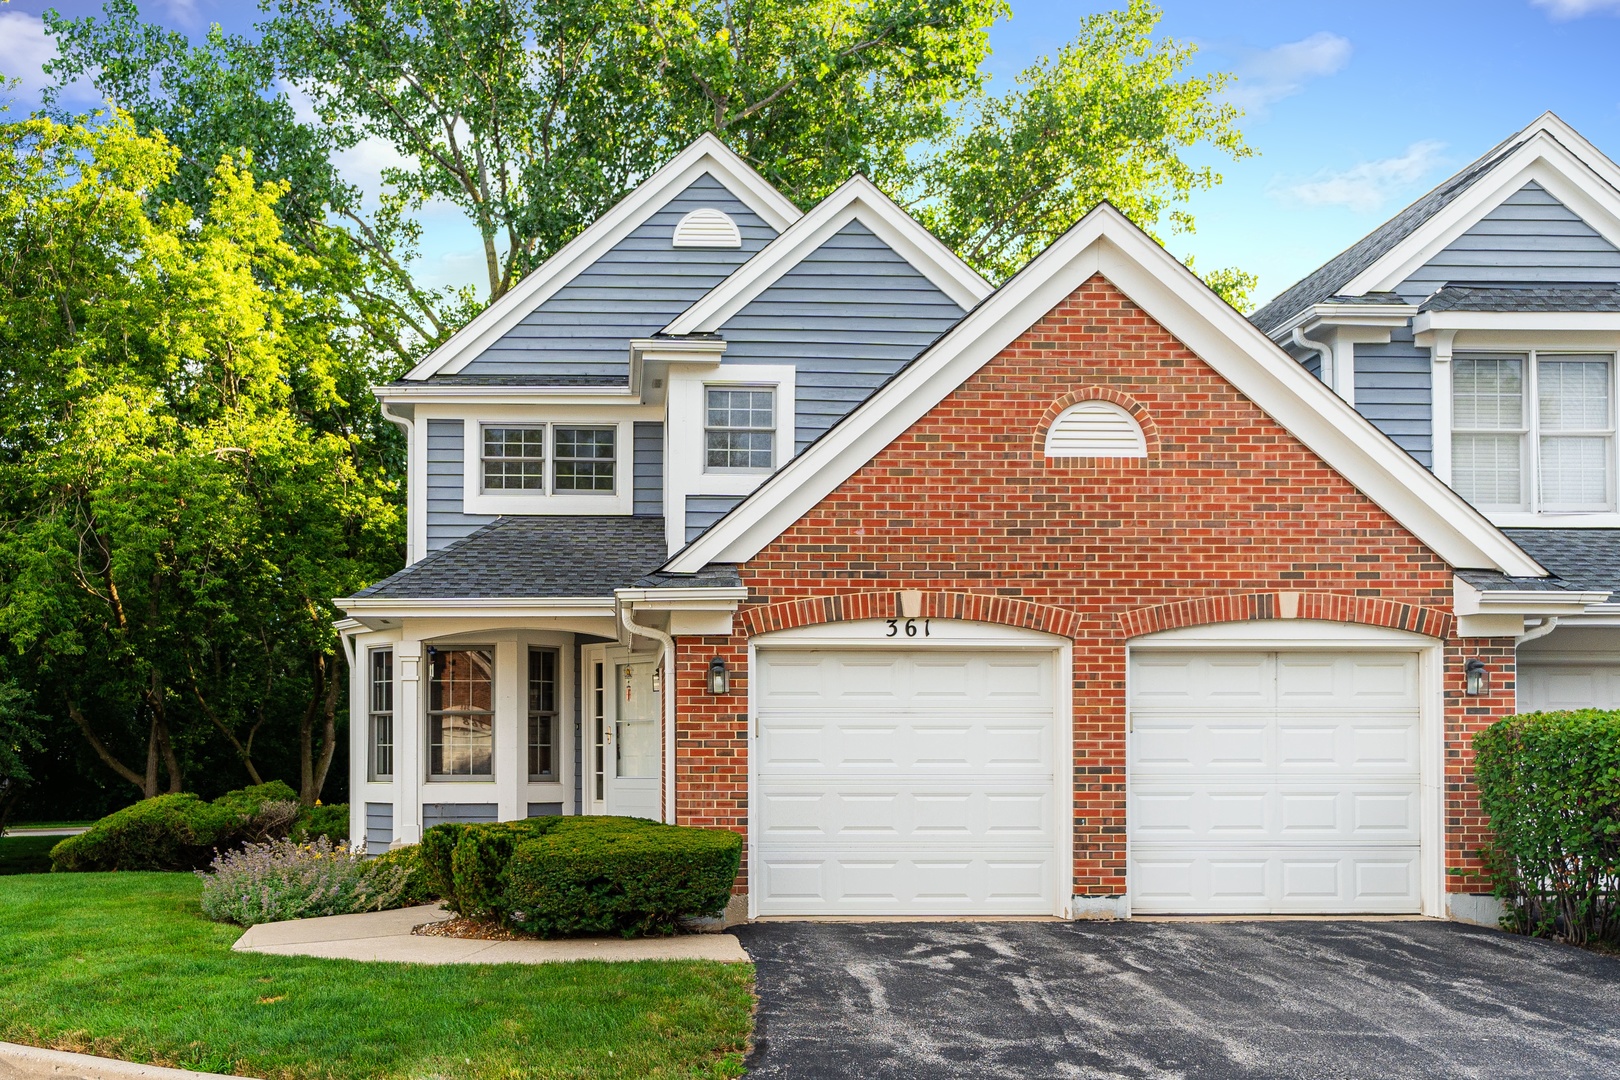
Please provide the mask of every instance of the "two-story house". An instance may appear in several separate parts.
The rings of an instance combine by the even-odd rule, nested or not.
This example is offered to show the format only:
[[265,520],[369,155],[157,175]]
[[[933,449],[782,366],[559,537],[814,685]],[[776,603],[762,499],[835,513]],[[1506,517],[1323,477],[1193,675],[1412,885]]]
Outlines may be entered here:
[[1490,918],[1476,856],[1484,826],[1468,776],[1470,734],[1517,705],[1606,701],[1620,656],[1601,615],[1615,571],[1613,369],[1620,234],[1620,170],[1549,115],[1246,321],[1112,207],[1099,207],[996,291],[882,194],[858,177],[803,214],[713,137],[701,138],[378,398],[409,438],[409,555],[403,571],[339,603],[353,673],[353,829],[375,849],[416,840],[433,823],[579,813],[627,814],[740,831],[747,839],[737,915],[1125,915],[1152,912],[1406,912]]

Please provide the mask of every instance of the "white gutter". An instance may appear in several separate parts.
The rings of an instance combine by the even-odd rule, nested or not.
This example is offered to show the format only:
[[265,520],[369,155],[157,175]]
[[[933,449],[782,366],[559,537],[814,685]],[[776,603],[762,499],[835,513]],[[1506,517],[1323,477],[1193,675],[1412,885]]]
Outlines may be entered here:
[[1319,353],[1321,367],[1319,378],[1321,382],[1330,387],[1335,387],[1334,358],[1332,348],[1327,344],[1307,337],[1301,326],[1294,326],[1290,335],[1292,343],[1299,347]]
[[1516,647],[1547,635],[1559,624],[1559,616],[1548,616],[1534,628],[1516,637]]
[[675,648],[673,638],[661,631],[635,622],[629,605],[623,604],[618,608],[622,622],[629,635],[644,637],[659,643],[662,648],[661,661],[665,672],[663,700],[664,724],[664,821],[675,824],[675,681]]

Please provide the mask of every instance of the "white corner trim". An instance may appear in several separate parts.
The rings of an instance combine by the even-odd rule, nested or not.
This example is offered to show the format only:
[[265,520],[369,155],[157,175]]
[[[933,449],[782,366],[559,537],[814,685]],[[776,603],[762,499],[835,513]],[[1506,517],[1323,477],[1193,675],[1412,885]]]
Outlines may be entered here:
[[779,233],[803,216],[798,209],[714,134],[705,133],[519,282],[404,376],[406,380],[424,380],[435,374],[457,372],[665,204],[673,196],[705,173],[710,173]]
[[1466,190],[1338,291],[1350,295],[1392,290],[1512,194],[1533,180],[1615,245],[1620,247],[1620,194],[1607,174],[1613,174],[1615,165],[1581,138],[1585,151],[1574,153],[1561,137],[1539,122],[1519,135],[1529,134],[1523,144],[1477,179]]
[[853,220],[865,225],[964,310],[971,308],[991,292],[991,285],[863,176],[852,177],[742,266],[664,328],[663,333],[675,336],[718,332],[729,319]]
[[1474,509],[1286,353],[1114,208],[1105,204],[1092,211],[894,378],[724,519],[669,562],[672,572],[695,572],[710,562],[745,562],[1095,273],[1101,273],[1167,330],[1452,566],[1499,569],[1514,576],[1544,576],[1547,572]]

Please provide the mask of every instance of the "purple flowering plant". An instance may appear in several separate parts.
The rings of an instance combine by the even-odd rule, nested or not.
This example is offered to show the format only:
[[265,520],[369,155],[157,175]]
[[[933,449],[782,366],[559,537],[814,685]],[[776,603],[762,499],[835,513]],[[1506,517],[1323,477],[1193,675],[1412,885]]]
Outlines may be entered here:
[[197,871],[203,881],[202,910],[212,920],[247,926],[294,919],[384,910],[400,906],[409,870],[404,865],[380,863],[367,859],[360,848],[349,850],[322,837],[305,844],[285,839],[247,845],[215,856],[210,871]]

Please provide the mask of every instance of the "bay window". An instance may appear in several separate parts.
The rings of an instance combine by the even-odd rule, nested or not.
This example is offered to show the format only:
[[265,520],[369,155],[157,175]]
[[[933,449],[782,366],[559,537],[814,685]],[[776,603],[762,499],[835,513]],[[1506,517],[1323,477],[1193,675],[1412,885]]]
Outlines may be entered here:
[[530,781],[552,781],[558,779],[556,757],[558,721],[558,650],[546,648],[531,648],[528,654],[528,776]]
[[428,721],[429,778],[435,780],[478,779],[492,776],[493,752],[493,653],[487,649],[432,649],[429,654],[430,663]]
[[1614,460],[1613,355],[1607,354],[1533,352],[1457,354],[1452,361],[1452,486],[1480,509],[1559,512],[1603,512],[1614,508]]
[[375,649],[370,652],[368,696],[368,780],[390,780],[393,775],[394,727],[393,649]]

